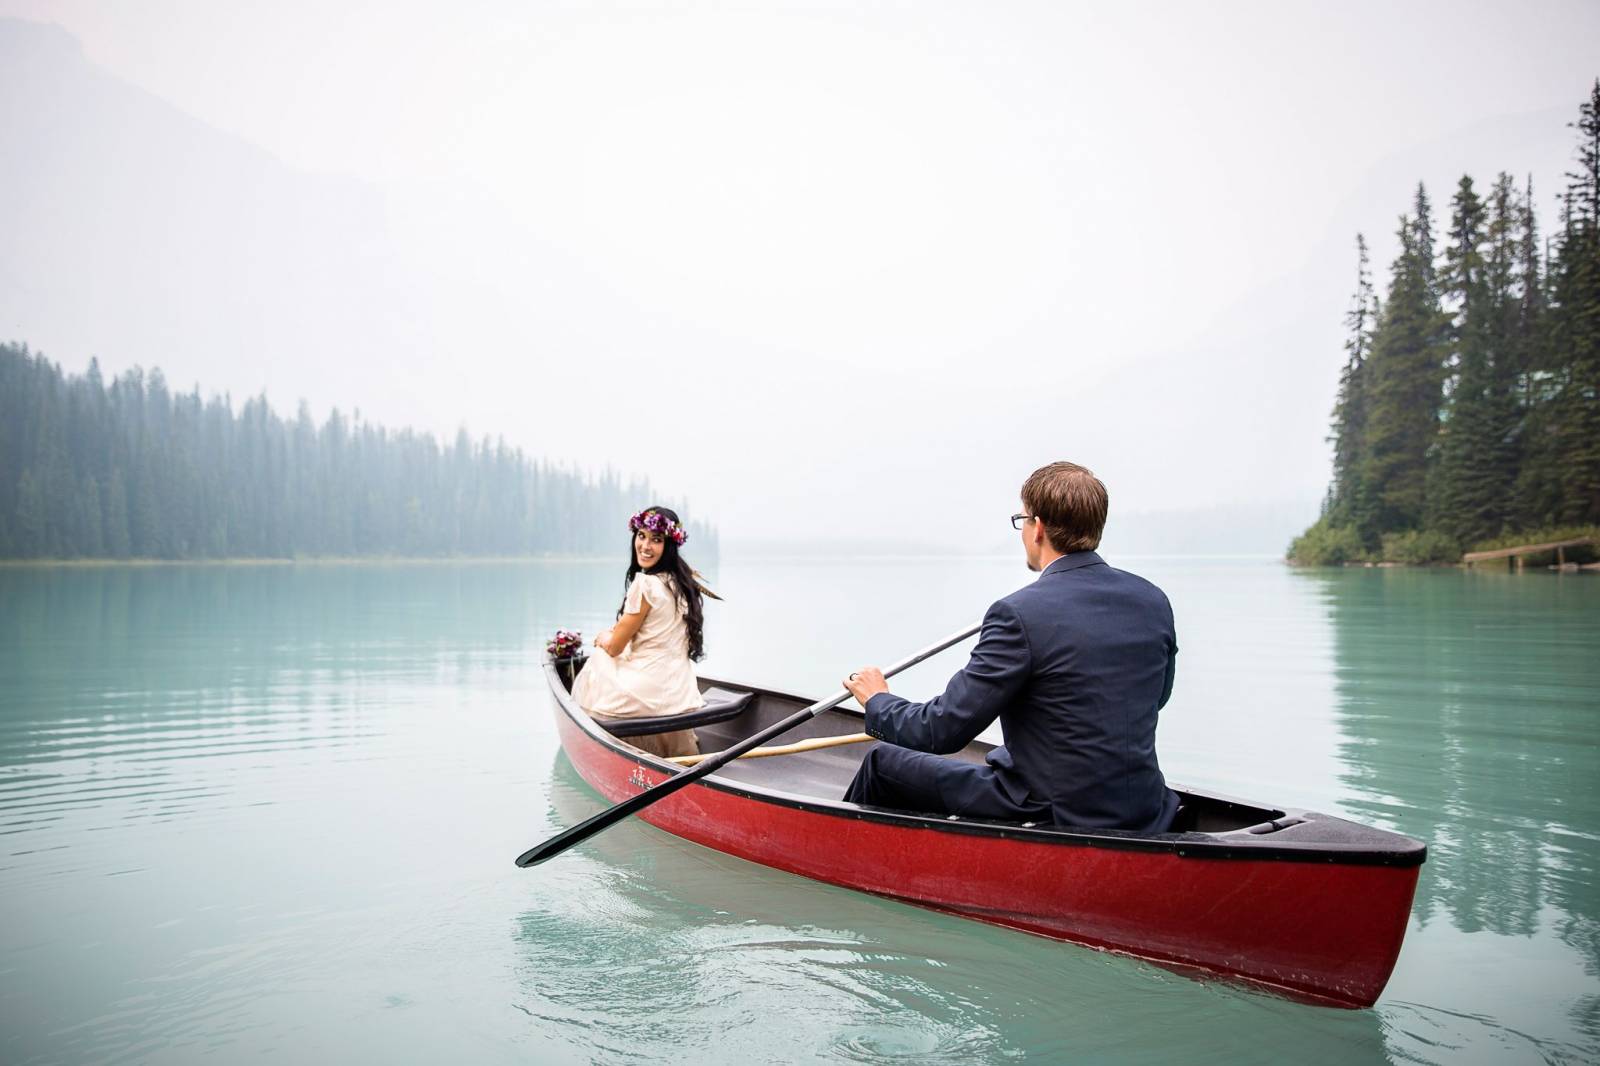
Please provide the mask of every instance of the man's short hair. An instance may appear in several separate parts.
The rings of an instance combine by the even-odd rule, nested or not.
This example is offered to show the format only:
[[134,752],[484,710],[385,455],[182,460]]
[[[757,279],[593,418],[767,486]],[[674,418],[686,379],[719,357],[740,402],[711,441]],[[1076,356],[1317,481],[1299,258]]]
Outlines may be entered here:
[[1088,468],[1069,462],[1055,462],[1039,468],[1028,477],[1021,490],[1022,503],[1027,512],[1043,523],[1046,534],[1054,550],[1064,554],[1098,548],[1108,512],[1108,494],[1105,486]]

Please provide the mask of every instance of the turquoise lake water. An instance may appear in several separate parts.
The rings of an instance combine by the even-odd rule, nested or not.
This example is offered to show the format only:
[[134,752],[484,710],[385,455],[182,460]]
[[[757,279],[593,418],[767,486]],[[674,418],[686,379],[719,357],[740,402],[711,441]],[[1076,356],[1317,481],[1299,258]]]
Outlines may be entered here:
[[[511,866],[520,850],[603,807],[561,756],[537,656],[558,625],[596,632],[622,599],[622,566],[582,563],[0,569],[0,1063],[497,1062],[1592,1062],[1600,1060],[1600,576],[1395,570],[1293,571],[1270,559],[1108,558],[1162,584],[1174,603],[1181,647],[1176,694],[1164,712],[1158,746],[1171,781],[1353,817],[1425,839],[1430,846],[1405,947],[1384,997],[1368,1012],[1309,1007],[803,880],[729,858],[630,822],[533,871]],[[890,661],[980,617],[987,603],[1029,579],[1014,559],[726,560],[709,574],[728,602],[709,605],[706,673],[824,696],[857,665]],[[904,675],[896,691],[930,696],[963,658],[959,649]]]

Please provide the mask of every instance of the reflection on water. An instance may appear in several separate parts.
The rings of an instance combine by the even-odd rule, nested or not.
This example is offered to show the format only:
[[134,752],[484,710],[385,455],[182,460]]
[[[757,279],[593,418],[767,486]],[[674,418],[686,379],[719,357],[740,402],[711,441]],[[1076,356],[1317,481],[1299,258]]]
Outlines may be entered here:
[[[541,907],[518,918],[516,936],[525,953],[526,1009],[572,1041],[571,1051],[623,1058],[646,1046],[662,1058],[700,1054],[716,1042],[727,1061],[808,1061],[822,1056],[867,1061],[900,1056],[923,1062],[995,1061],[1018,1053],[984,1018],[986,1011],[943,982],[924,979],[951,963],[906,953],[861,930],[808,923],[818,908],[804,899],[813,886],[770,875],[708,850],[685,846],[639,848],[656,833],[603,834],[586,847],[583,859],[555,872],[561,887]],[[573,825],[603,807],[562,757],[550,776],[552,823]],[[792,1004],[802,1004],[815,1021],[806,1043],[780,1050],[770,1047],[771,1013],[793,1024]]]
[[[518,917],[513,933],[526,960],[520,971],[528,1014],[551,1023],[571,1051],[620,1062],[648,1047],[651,1061],[688,1057],[730,1062],[880,1061],[890,1057],[920,1062],[1088,1061],[1168,1061],[1180,1053],[1197,1061],[1239,1061],[1238,1032],[1250,1028],[1259,1061],[1345,1061],[1381,1058],[1382,1036],[1375,1014],[1318,1010],[1176,976],[1148,965],[909,907],[777,873],[680,841],[640,824],[624,824],[537,870],[553,879],[536,906]],[[559,756],[550,774],[551,825],[571,825],[601,810],[604,804]],[[1326,1039],[1322,1046],[1304,1046],[1308,1031]]]
[[[1174,778],[1249,796],[1322,805],[1429,840],[1413,926],[1389,991],[1372,1012],[1326,1011],[1175,976],[1155,967],[809,882],[693,846],[633,821],[531,872],[510,865],[517,852],[601,805],[559,754],[537,654],[557,625],[594,630],[620,598],[620,566],[566,563],[359,566],[0,569],[0,1062],[375,1061],[397,1062],[910,1061],[1592,1061],[1600,1056],[1596,1019],[1597,657],[1600,581],[1372,571],[1292,573],[1273,562],[1153,560],[1140,567],[1173,595],[1184,648],[1177,693],[1162,726],[1163,759]],[[713,582],[730,600],[710,608],[711,670],[819,693],[857,659],[887,658],[933,639],[1024,579],[1012,559],[725,563]],[[839,613],[841,596],[864,588],[893,609]],[[939,686],[959,654],[904,681],[920,693]]]
[[[1461,934],[1488,933],[1532,946],[1552,940],[1569,947],[1582,964],[1582,979],[1574,983],[1555,955],[1534,950],[1515,969],[1534,986],[1506,989],[1512,998],[1534,997],[1563,1007],[1571,1023],[1571,1038],[1592,1053],[1600,1047],[1600,909],[1596,888],[1600,849],[1600,583],[1589,579],[1449,571],[1352,570],[1308,573],[1334,619],[1343,781],[1352,789],[1345,805],[1360,816],[1428,841],[1430,852],[1413,911],[1418,929],[1446,920]],[[1573,1052],[1556,1041],[1536,1041],[1547,1056]],[[1502,961],[1498,984],[1510,969]]]
[[[393,950],[385,921],[408,910],[398,893],[416,880],[416,848],[445,859],[460,855],[462,804],[482,800],[486,770],[508,775],[497,757],[527,744],[527,696],[538,678],[529,644],[558,603],[594,599],[602,570],[569,565],[504,569],[472,566],[155,567],[0,570],[0,1048],[0,1061],[168,1061],[272,1044],[284,1050],[313,1043],[321,1028],[349,1028],[351,1014],[329,1020],[327,986],[361,988],[365,957]],[[409,1054],[431,1044],[412,1035]],[[514,809],[501,793],[492,807]]]

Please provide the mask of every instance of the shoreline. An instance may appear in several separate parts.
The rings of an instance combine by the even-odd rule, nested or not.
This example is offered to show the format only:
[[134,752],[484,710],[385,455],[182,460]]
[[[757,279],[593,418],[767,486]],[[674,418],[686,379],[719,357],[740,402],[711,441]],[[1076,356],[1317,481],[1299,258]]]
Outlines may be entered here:
[[[238,557],[209,559],[103,558],[80,558],[0,559],[0,570],[146,568],[171,567],[197,568],[216,567],[288,567],[381,566],[388,565],[427,566],[492,565],[540,563],[608,563],[616,561],[611,555],[549,555],[469,556],[360,556]],[[1395,561],[1347,561],[1339,563],[1310,563],[1265,553],[1164,553],[1156,554],[1132,554],[1122,557],[1132,561],[1167,559],[1275,561],[1292,570],[1340,569],[1478,569],[1462,563],[1414,563]],[[767,557],[766,562],[824,563],[837,561],[903,563],[931,560],[1009,560],[1013,557],[987,554],[871,555],[796,554]],[[1563,568],[1555,565],[1528,567],[1525,572],[1593,572],[1600,568],[1600,563],[1568,564]],[[734,557],[710,565],[751,561],[751,557]]]
[[226,566],[249,567],[298,566],[431,565],[495,564],[542,562],[614,562],[609,556],[585,555],[521,555],[517,556],[308,556],[287,558],[271,557],[242,557],[206,559],[108,558],[79,558],[0,559],[0,568],[15,569],[140,567],[217,567]]
[[[1449,563],[1414,563],[1395,561],[1366,562],[1362,561],[1347,561],[1340,563],[1305,563],[1285,558],[1284,563],[1291,569],[1303,570],[1326,569],[1419,569],[1426,570],[1447,569],[1471,571],[1480,567],[1461,562]],[[1510,567],[1495,567],[1496,572],[1502,570],[1511,573],[1569,573],[1592,572],[1600,570],[1600,563],[1568,563],[1560,565],[1551,564],[1514,569]]]

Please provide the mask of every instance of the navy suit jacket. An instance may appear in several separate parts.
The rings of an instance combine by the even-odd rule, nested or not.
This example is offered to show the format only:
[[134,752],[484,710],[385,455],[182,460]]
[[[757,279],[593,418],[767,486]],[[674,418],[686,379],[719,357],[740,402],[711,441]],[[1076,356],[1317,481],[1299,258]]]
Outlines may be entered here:
[[1006,742],[987,757],[999,785],[1016,803],[1049,806],[1056,825],[1162,832],[1169,826],[1178,802],[1159,769],[1155,747],[1157,715],[1172,693],[1177,646],[1171,605],[1160,589],[1140,577],[1110,567],[1094,552],[1076,552],[1057,559],[1032,583],[990,606],[968,665],[951,679],[944,693],[920,705],[886,692],[867,701],[866,732],[890,743],[925,752],[950,753],[960,750],[998,717]]

